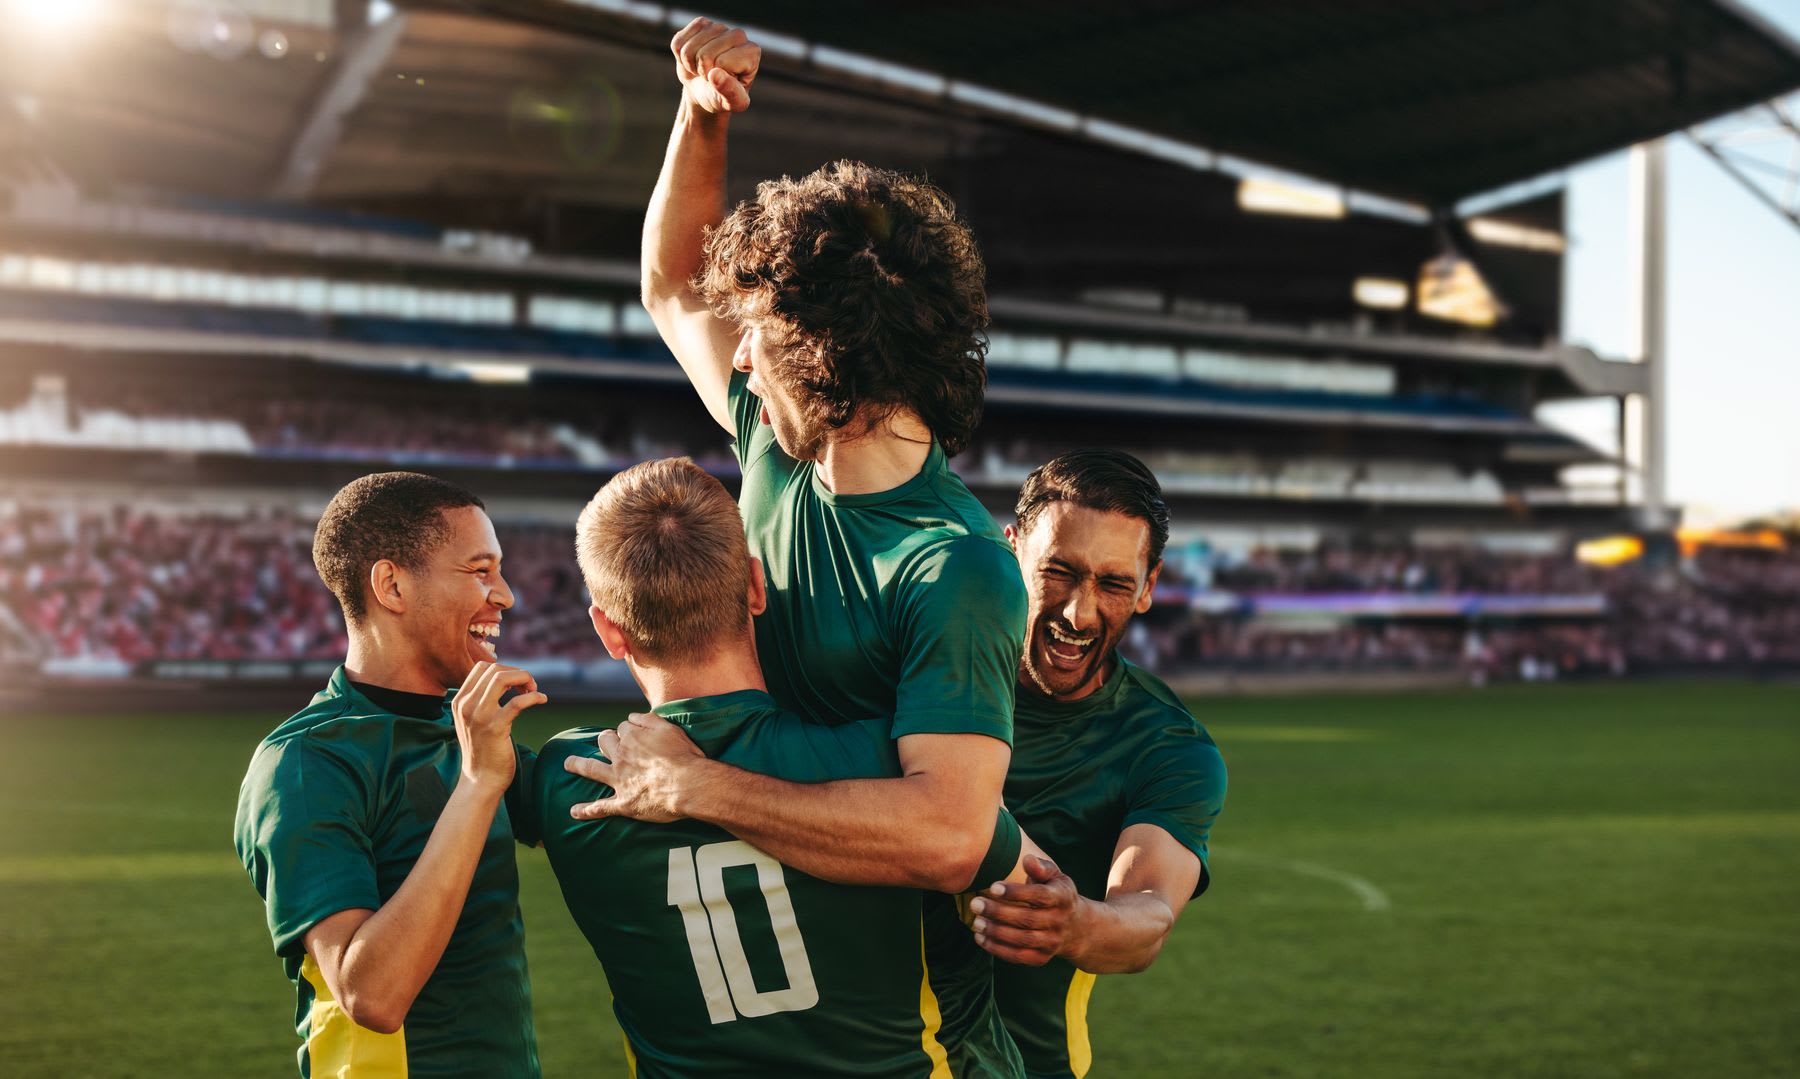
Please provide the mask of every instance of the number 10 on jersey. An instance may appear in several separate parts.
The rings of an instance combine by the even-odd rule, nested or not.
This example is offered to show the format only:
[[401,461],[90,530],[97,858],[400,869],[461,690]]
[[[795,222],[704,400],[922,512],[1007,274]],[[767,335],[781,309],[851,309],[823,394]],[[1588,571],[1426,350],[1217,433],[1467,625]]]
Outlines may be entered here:
[[[679,909],[699,983],[712,1024],[779,1013],[805,1010],[817,1005],[819,997],[782,868],[772,857],[740,840],[669,850],[668,904]],[[725,893],[723,870],[739,866],[754,866],[787,981],[786,988],[758,991],[739,933],[736,916]]]

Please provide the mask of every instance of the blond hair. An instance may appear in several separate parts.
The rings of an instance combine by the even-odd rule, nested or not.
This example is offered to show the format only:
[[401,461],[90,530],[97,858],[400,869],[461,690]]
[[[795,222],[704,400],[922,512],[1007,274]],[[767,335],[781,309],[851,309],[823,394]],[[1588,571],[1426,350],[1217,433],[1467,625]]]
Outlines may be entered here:
[[684,457],[643,462],[619,473],[598,491],[578,518],[576,557],[592,600],[624,634],[635,655],[648,662],[664,664],[695,660],[728,634],[743,630],[748,624],[748,550],[737,505],[718,480]]

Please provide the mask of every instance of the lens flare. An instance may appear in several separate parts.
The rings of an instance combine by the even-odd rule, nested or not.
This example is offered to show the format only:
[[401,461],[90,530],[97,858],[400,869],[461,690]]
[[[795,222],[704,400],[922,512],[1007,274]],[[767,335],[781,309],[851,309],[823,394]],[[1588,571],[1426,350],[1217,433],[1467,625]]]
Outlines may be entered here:
[[8,23],[19,22],[27,29],[48,33],[66,33],[94,18],[100,6],[99,0],[0,0],[0,12]]

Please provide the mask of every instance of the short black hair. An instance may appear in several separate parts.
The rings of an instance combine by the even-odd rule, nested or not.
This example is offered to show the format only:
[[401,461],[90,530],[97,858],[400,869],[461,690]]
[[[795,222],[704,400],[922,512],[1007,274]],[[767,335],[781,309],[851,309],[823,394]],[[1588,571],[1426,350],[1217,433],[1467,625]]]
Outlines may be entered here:
[[478,496],[455,484],[422,473],[390,472],[366,475],[343,487],[330,501],[317,524],[312,557],[320,577],[337,598],[349,623],[360,624],[368,612],[364,588],[370,567],[385,558],[406,569],[419,569],[444,540],[443,511],[466,507],[485,508]]
[[1064,502],[1099,511],[1116,512],[1145,521],[1149,529],[1148,569],[1158,566],[1169,535],[1169,512],[1154,474],[1137,458],[1121,451],[1106,449],[1085,449],[1062,454],[1033,471],[1022,486],[1015,509],[1020,534],[1029,532],[1042,509],[1051,503]]

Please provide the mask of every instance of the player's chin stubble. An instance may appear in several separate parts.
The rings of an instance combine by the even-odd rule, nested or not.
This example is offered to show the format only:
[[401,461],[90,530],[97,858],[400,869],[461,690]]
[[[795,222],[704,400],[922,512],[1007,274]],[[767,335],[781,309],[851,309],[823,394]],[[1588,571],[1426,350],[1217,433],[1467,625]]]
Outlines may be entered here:
[[1106,639],[1094,645],[1087,661],[1079,670],[1068,675],[1071,680],[1067,686],[1057,687],[1051,679],[1065,674],[1053,666],[1046,667],[1039,658],[1046,647],[1043,641],[1044,630],[1036,629],[1026,650],[1022,670],[1031,683],[1045,696],[1060,700],[1088,685],[1095,679],[1101,664],[1115,642]]

